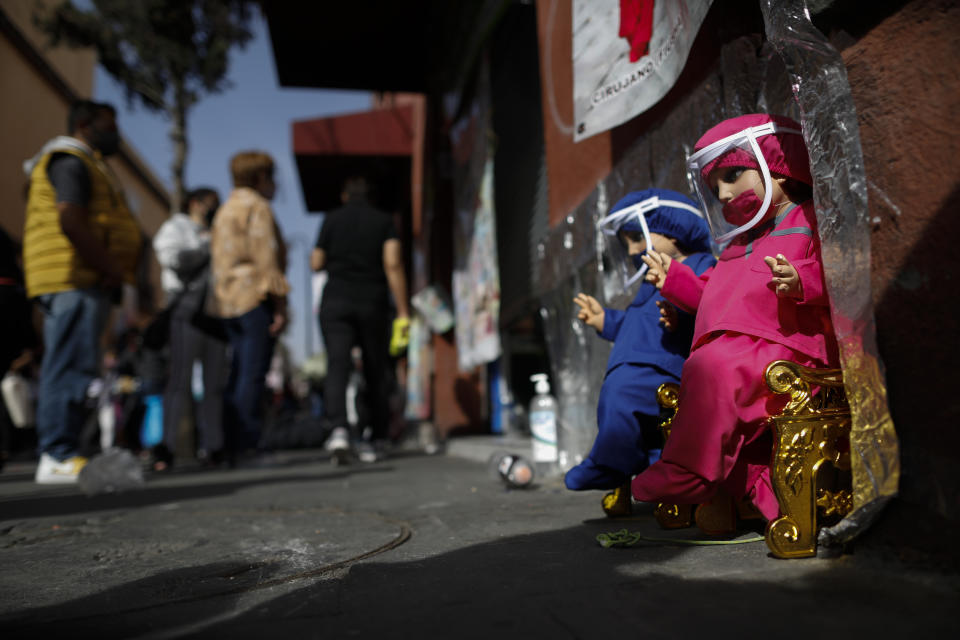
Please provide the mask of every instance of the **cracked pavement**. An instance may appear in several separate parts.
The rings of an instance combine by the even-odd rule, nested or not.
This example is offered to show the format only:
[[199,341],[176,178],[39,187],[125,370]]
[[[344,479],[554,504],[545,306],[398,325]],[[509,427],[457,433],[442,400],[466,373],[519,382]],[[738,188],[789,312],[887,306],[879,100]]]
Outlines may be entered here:
[[422,456],[406,452],[378,464],[333,467],[321,451],[277,453],[268,465],[225,471],[182,470],[148,477],[144,489],[88,498],[72,487],[34,486],[30,465],[11,468],[0,476],[0,629],[4,640],[55,631],[101,638],[260,637],[282,633],[292,637],[488,637],[492,634],[535,637],[689,637],[695,635],[737,636],[761,630],[789,638],[819,635],[957,634],[960,628],[955,612],[960,583],[956,575],[913,567],[880,555],[856,554],[833,559],[775,560],[762,543],[692,548],[652,543],[625,549],[603,549],[595,541],[596,534],[626,528],[650,536],[691,538],[694,531],[662,532],[642,504],[631,519],[612,521],[601,517],[599,492],[571,493],[554,480],[531,490],[506,490],[482,464],[450,456]]

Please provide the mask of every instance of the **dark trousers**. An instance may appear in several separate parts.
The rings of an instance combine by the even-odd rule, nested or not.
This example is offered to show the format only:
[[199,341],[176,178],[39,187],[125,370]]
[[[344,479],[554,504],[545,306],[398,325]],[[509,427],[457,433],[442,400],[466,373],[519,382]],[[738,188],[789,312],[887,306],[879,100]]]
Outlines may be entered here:
[[265,386],[265,378],[269,368],[276,340],[268,331],[273,315],[271,304],[263,303],[251,311],[238,317],[225,319],[225,324],[232,354],[232,360],[226,392],[225,436],[227,449],[235,451],[258,446],[263,424],[263,401]]
[[193,325],[189,316],[174,313],[171,319],[170,334],[170,364],[163,402],[163,421],[164,443],[171,454],[175,452],[180,421],[185,412],[192,410],[192,382],[194,362],[199,360],[203,373],[203,396],[196,414],[200,448],[210,453],[222,450],[224,446],[223,424],[224,392],[227,376],[227,344],[201,331]]
[[324,407],[328,424],[333,427],[347,426],[346,403],[346,388],[353,366],[351,348],[357,344],[362,350],[362,370],[365,380],[373,439],[385,439],[388,434],[388,409],[385,377],[388,355],[390,318],[387,298],[378,297],[365,299],[361,296],[348,298],[324,296],[319,316],[328,359],[327,376],[324,387]]
[[[28,330],[31,311],[30,306],[21,288],[10,285],[0,284],[0,323],[0,357],[0,380],[4,377],[13,361],[28,347],[33,347],[32,332]],[[13,425],[1,398],[0,401],[0,468],[11,447]]]

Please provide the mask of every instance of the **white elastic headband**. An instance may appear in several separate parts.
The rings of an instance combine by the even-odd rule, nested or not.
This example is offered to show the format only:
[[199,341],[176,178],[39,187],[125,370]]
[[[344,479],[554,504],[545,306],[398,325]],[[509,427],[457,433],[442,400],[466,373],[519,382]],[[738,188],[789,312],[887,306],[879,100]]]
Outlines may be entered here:
[[641,220],[641,228],[647,226],[642,214],[661,207],[678,208],[688,211],[703,219],[703,213],[700,209],[685,202],[661,199],[657,195],[619,210],[599,220],[597,224],[606,235],[616,235],[619,224],[612,224],[630,216],[640,214],[636,217]]
[[[644,216],[638,213],[638,217],[648,252],[652,247],[652,241],[647,223]],[[643,264],[636,272],[634,275],[627,279],[624,287],[628,288],[645,274],[648,268],[646,264]]]
[[700,169],[726,151],[730,145],[739,146],[735,144],[744,138],[749,139],[754,139],[775,133],[789,133],[802,135],[802,131],[790,128],[781,127],[772,122],[761,125],[753,126],[719,140],[692,154],[688,160],[688,166],[693,169]]
[[[653,247],[651,235],[644,214],[661,207],[679,208],[690,212],[702,219],[704,215],[700,209],[684,202],[672,200],[662,200],[657,196],[653,196],[617,211],[605,217],[598,221],[598,226],[604,234],[612,236],[617,235],[617,230],[621,225],[620,221],[635,215],[639,221],[648,251]],[[625,288],[628,288],[645,274],[648,268],[644,263],[625,283]]]

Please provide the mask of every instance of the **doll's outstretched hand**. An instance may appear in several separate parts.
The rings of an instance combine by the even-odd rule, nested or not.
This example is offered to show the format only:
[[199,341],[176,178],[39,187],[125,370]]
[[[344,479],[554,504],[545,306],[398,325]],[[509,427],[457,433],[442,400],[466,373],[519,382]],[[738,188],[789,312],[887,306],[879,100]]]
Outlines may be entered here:
[[659,289],[661,289],[666,279],[667,273],[672,263],[672,259],[667,254],[654,251],[649,251],[642,256],[642,259],[647,266],[648,270],[645,276],[645,280],[652,283]]
[[663,325],[665,329],[672,332],[676,330],[678,326],[679,318],[677,308],[672,304],[664,300],[655,302],[660,310],[660,318],[659,322]]
[[771,281],[774,285],[777,296],[782,298],[787,297],[802,299],[802,285],[796,268],[787,260],[783,254],[777,254],[776,258],[768,256],[763,259],[771,270],[772,274],[772,279]]
[[605,315],[604,309],[596,299],[591,296],[584,293],[579,293],[573,300],[580,308],[577,315],[579,320],[599,331],[603,330]]

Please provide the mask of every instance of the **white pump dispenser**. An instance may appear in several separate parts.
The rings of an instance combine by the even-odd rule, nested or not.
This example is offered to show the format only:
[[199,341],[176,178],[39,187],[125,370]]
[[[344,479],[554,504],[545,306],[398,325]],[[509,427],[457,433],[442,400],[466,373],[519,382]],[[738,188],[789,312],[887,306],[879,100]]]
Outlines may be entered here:
[[535,383],[535,393],[546,395],[550,393],[550,386],[547,374],[543,373],[531,375],[531,381]]
[[535,385],[536,394],[531,401],[529,414],[531,435],[533,439],[533,459],[539,473],[543,476],[555,475],[559,473],[558,460],[557,433],[557,402],[550,393],[550,385],[546,373],[533,374],[530,379]]

